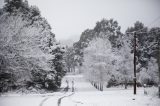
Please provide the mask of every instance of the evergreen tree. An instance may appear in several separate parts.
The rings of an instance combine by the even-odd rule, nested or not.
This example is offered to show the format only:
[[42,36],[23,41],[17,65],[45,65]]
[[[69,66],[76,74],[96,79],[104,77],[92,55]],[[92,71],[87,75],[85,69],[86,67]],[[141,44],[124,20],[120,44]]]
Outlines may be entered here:
[[112,19],[109,20],[105,19],[100,20],[102,21],[97,22],[95,27],[93,28],[95,29],[88,29],[84,31],[81,35],[80,40],[78,42],[74,43],[73,48],[74,46],[75,55],[77,55],[79,57],[77,61],[78,64],[81,65],[82,65],[83,61],[83,50],[87,47],[88,47],[89,42],[93,40],[95,38],[105,38],[109,39],[109,40],[111,43],[112,47],[116,48],[120,48],[122,45],[122,44],[121,40],[123,35],[120,30],[121,27],[119,26],[117,21],[115,21]]

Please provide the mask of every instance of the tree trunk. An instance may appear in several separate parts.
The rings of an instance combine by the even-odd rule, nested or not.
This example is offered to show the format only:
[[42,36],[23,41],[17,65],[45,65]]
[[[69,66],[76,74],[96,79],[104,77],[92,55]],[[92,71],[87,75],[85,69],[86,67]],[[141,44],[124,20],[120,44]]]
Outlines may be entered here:
[[125,89],[127,89],[127,79],[125,79]]

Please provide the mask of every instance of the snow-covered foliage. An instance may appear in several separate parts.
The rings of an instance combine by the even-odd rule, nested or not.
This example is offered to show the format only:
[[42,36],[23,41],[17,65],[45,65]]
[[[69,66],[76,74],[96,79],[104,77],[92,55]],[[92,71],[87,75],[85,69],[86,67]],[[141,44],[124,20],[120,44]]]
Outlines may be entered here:
[[120,38],[121,38],[123,34],[120,32],[120,28],[121,28],[118,24],[118,22],[112,19],[103,19],[100,21],[98,21],[93,29],[87,29],[83,32],[82,33],[79,41],[75,43],[74,42],[73,48],[74,46],[74,54],[79,56],[80,58],[77,60],[80,65],[82,65],[83,59],[83,50],[87,47],[88,47],[89,42],[93,40],[93,39],[97,37],[98,38],[106,38],[111,42],[111,46],[114,47],[118,47],[118,49],[121,45]]
[[[97,82],[106,83],[106,85],[110,86],[114,85],[125,84],[125,89],[127,86],[127,84],[133,84],[133,75],[134,70],[133,57],[133,48],[134,42],[133,37],[133,33],[129,33],[129,32],[136,31],[142,29],[143,33],[137,32],[136,35],[137,44],[136,50],[137,48],[136,57],[136,67],[137,81],[139,86],[143,85],[144,84],[157,85],[158,83],[158,71],[157,56],[158,52],[159,32],[159,28],[152,28],[152,29],[148,31],[147,27],[145,27],[142,23],[138,22],[135,23],[135,26],[127,29],[126,34],[122,34],[120,31],[120,28],[117,23],[112,20],[107,20],[103,19],[102,21],[97,23],[96,27],[92,30],[87,30],[82,33],[81,37],[79,42],[75,43],[74,48],[75,51],[79,48],[78,50],[82,52],[81,56],[83,61],[82,69],[85,74],[86,78],[92,81]],[[116,26],[118,27],[113,27]]]
[[110,41],[107,39],[96,38],[91,41],[86,49],[84,49],[84,60],[83,64],[85,76],[90,80],[96,82],[106,83],[107,86],[109,82],[112,79],[119,81],[121,77],[120,76],[119,65],[121,58],[119,55],[112,51],[112,49]]
[[67,47],[67,49],[65,55],[65,60],[67,68],[67,71],[70,72],[74,72],[75,70],[76,60],[80,58],[76,55],[75,56],[74,49],[73,47]]
[[158,76],[158,64],[156,63],[156,59],[153,58],[152,57],[148,63],[148,68],[147,69],[145,68],[142,69],[139,74],[139,81],[143,84],[150,84],[150,85],[154,84],[158,84],[159,79]]
[[[53,73],[55,74],[55,78],[54,76],[55,80],[55,85],[59,88],[61,84],[61,80],[64,75],[65,75],[66,71],[66,66],[64,54],[66,50],[65,51],[65,47],[57,43],[56,45],[51,46],[49,52],[50,50],[50,52],[54,57],[50,59],[51,63],[51,65],[55,68],[53,69],[57,72]],[[53,86],[50,88],[53,88],[54,84]]]
[[129,32],[136,32],[135,34],[137,43],[136,48],[136,56],[137,60],[136,64],[138,68],[137,68],[138,80],[143,84],[145,83],[151,85],[157,85],[158,83],[158,70],[160,70],[160,69],[158,69],[159,66],[157,65],[160,65],[160,63],[158,63],[160,51],[159,46],[160,48],[160,28],[156,27],[157,28],[150,28],[152,29],[147,28],[144,24],[138,21],[134,24],[134,26],[133,27],[129,27],[126,31],[126,35],[125,33],[126,39],[128,39],[128,43],[130,42],[129,46],[131,47],[131,51],[133,51],[134,38],[133,37],[134,34]]
[[133,69],[134,71],[133,64],[133,54],[131,54],[131,49],[128,42],[128,38],[127,40],[125,37],[124,35],[121,40],[122,40],[123,43],[121,48],[116,51],[115,51],[120,57],[121,58],[117,61],[119,62],[117,65],[118,69],[122,76],[122,82],[119,83],[124,83],[125,85],[125,87],[127,87],[127,83],[131,83],[133,80]]
[[[46,19],[41,16],[38,8],[34,6],[29,6],[27,1],[19,0],[8,0],[5,2],[5,6],[0,10],[2,11],[0,15],[0,56],[1,60],[0,65],[0,78],[1,91],[6,91],[13,88],[17,89],[18,87],[23,86],[29,86],[33,85],[34,86],[38,84],[39,84],[40,88],[45,87],[43,88],[47,88],[48,86],[46,87],[48,79],[52,81],[48,82],[56,82],[57,72],[60,70],[55,69],[56,65],[54,65],[54,61],[50,61],[56,58],[56,53],[51,53],[51,51],[56,50],[54,49],[58,48],[56,44],[55,35],[51,32],[51,28]],[[57,86],[57,83],[53,83],[53,85]],[[52,78],[49,77],[52,76]]]

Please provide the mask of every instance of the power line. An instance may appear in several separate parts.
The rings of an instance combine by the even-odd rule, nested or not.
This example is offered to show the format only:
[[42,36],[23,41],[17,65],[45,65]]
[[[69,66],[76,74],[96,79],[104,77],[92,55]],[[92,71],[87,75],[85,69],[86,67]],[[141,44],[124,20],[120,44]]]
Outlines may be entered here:
[[148,26],[149,26],[153,24],[160,19],[160,17],[159,15],[156,19],[151,22]]
[[[153,24],[160,19],[160,16],[159,16],[151,22],[148,26],[152,25]],[[142,28],[136,31],[128,32],[125,33],[133,33],[138,32],[145,29],[146,28]]]

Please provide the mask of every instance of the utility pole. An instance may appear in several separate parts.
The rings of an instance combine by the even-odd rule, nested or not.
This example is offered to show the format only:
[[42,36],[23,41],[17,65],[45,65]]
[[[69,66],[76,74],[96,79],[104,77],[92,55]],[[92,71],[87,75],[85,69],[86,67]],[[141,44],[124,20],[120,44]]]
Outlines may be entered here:
[[136,94],[136,84],[137,86],[136,81],[136,45],[137,47],[136,40],[136,32],[134,32],[134,80],[133,78],[134,82],[134,94]]
[[159,76],[159,83],[158,87],[159,91],[159,99],[160,97],[160,38],[158,38],[158,64]]

